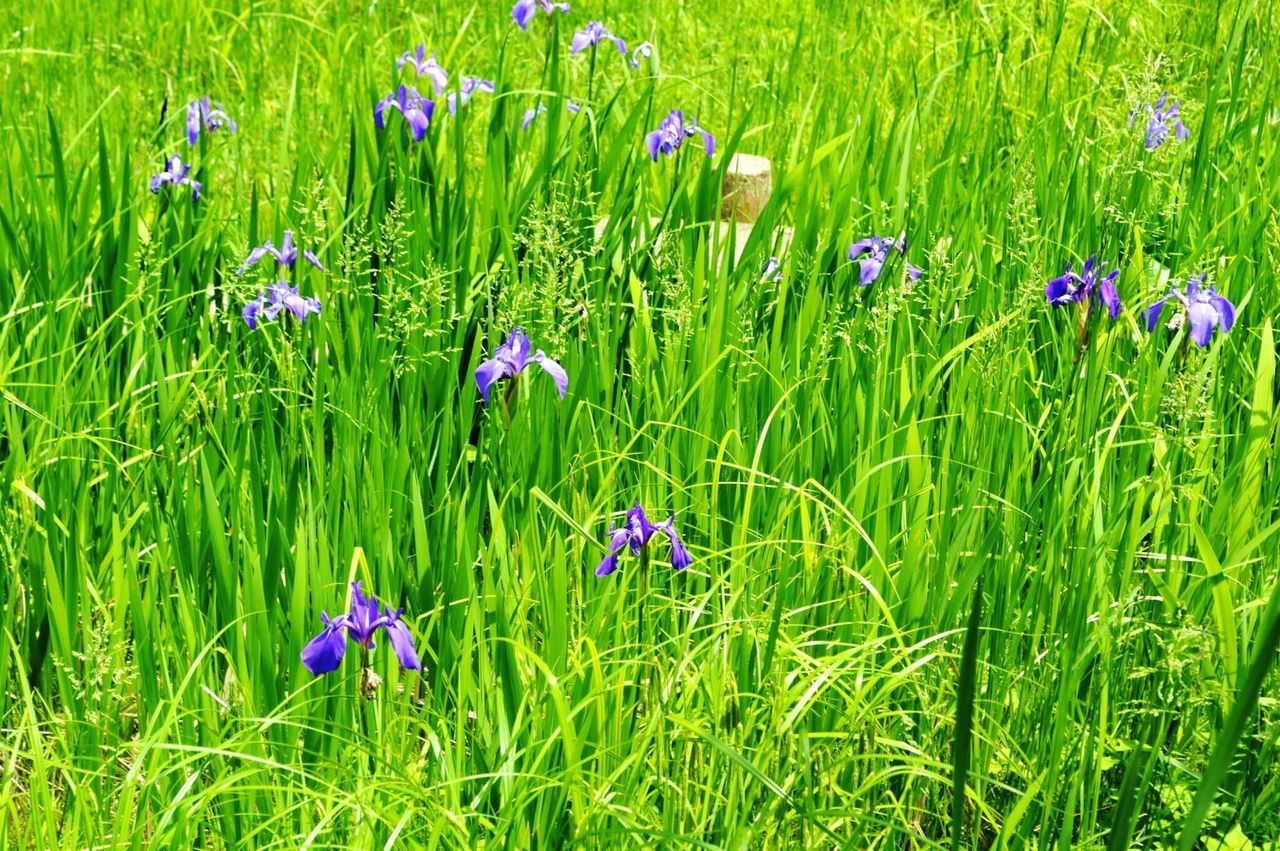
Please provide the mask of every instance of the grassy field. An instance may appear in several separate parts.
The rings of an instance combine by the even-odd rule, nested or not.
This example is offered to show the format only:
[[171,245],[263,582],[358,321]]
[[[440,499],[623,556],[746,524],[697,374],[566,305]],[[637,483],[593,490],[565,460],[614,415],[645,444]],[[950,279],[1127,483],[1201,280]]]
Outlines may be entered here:
[[[1273,2],[764,2],[578,0],[517,27],[507,0],[464,5],[369,0],[0,1],[0,723],[0,848],[1199,848],[1280,848],[1280,503],[1275,318],[1280,315],[1280,6]],[[347,613],[355,580],[402,615],[423,667],[403,669],[385,632],[368,658],[353,642],[338,670],[314,677],[300,656],[328,615]],[[245,325],[240,310],[277,278],[273,257],[237,274],[250,249],[287,231],[318,259],[283,272],[322,312]],[[745,245],[717,227],[722,177],[736,151],[770,157],[776,188]],[[1236,306],[1235,326],[1196,346],[1175,300],[1150,332],[1142,310],[1201,272]],[[1120,315],[1048,304],[1045,284],[1095,253],[1117,268]],[[536,364],[482,400],[473,375],[518,325],[569,374],[565,398]],[[665,534],[599,578],[611,528],[638,499],[656,524],[671,516],[693,564],[673,571]],[[493,80],[452,115],[427,78],[395,60],[421,42],[450,76]],[[403,81],[438,101],[421,142],[394,108],[378,130],[373,108]],[[644,139],[675,108],[716,136],[711,159],[698,135],[653,163]],[[897,253],[868,287],[849,244],[905,232],[916,282]],[[1147,149],[1148,105],[1167,89],[1191,135]],[[207,95],[237,123],[187,141],[187,103]],[[597,19],[625,41],[569,55],[573,33]],[[148,183],[176,152],[203,188]]]

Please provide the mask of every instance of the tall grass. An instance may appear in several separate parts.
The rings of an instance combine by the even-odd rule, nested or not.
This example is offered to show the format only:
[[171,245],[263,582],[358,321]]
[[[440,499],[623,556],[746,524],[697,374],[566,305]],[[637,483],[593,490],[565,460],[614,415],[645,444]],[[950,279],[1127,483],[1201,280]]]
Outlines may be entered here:
[[[1278,544],[1275,341],[1280,173],[1276,9],[1269,3],[826,3],[583,3],[520,32],[503,4],[174,1],[9,4],[0,56],[0,406],[1,847],[417,847],[986,848],[1271,847],[1280,836],[1276,673]],[[375,653],[381,688],[361,699],[354,666],[314,679],[298,654],[355,579],[405,611],[425,664],[420,676]],[[448,70],[498,82],[415,146],[398,115],[379,133],[371,109],[397,83],[393,59],[422,40]],[[247,330],[238,308],[270,279],[266,267],[234,274],[249,247],[288,229],[325,259],[330,275],[297,266],[296,283],[324,300],[321,318]],[[592,576],[609,524],[636,499],[662,518],[674,511],[696,563],[683,573],[632,561],[603,581]],[[1146,333],[1139,309],[1201,270],[1238,306],[1237,327],[1202,351],[1172,332]],[[1120,264],[1124,314],[1096,328],[1080,358],[1075,316],[1044,304],[1044,280],[1095,251]],[[540,374],[524,377],[509,408],[480,402],[471,374],[518,323],[571,373],[565,401]],[[744,246],[718,227],[722,175],[737,150],[772,158],[776,191]],[[866,289],[844,253],[853,239],[905,230],[925,278],[909,287],[900,263]],[[694,144],[654,165],[641,140],[672,108],[683,108],[719,137],[712,161]],[[1192,139],[1147,153],[1128,113],[1167,89],[1180,99]],[[568,57],[571,31],[598,17],[631,43],[655,42],[655,64],[635,70],[613,53]],[[206,92],[240,125],[186,149],[182,106]],[[192,158],[206,197],[148,193],[147,179],[173,151]],[[525,132],[519,120],[540,98],[550,108]],[[782,280],[760,278],[769,255],[783,257]]]

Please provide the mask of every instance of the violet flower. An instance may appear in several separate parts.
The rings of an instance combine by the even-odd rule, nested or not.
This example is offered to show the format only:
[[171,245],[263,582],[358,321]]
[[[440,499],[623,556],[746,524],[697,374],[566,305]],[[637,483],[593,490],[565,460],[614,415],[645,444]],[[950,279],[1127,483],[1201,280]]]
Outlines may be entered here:
[[596,46],[602,41],[611,41],[617,46],[621,54],[625,56],[627,51],[625,41],[615,36],[599,21],[594,21],[587,24],[585,28],[576,32],[571,42],[570,55],[575,55],[590,47]]
[[283,310],[293,314],[302,324],[310,313],[319,315],[321,311],[321,302],[318,298],[301,296],[296,288],[283,281],[276,281],[268,289],[260,291],[256,299],[246,304],[242,311],[242,317],[251,330],[256,330],[261,320],[274,322]]
[[534,107],[525,112],[521,123],[522,130],[527,130],[532,122],[537,116],[546,112],[547,108],[544,103],[540,102]]
[[463,77],[458,92],[450,92],[447,97],[448,109],[451,115],[456,114],[458,106],[467,104],[475,92],[493,93],[496,85],[491,81],[475,77]]
[[[1208,347],[1215,329],[1220,328],[1223,333],[1230,332],[1235,320],[1235,307],[1229,300],[1218,294],[1213,286],[1202,288],[1205,280],[1205,274],[1190,277],[1185,286],[1185,294],[1176,287],[1172,287],[1168,295],[1143,311],[1148,331],[1153,332],[1166,302],[1172,298],[1180,302],[1189,321],[1191,339],[1200,347]],[[1169,325],[1173,328],[1180,317],[1176,317]]]
[[614,572],[618,567],[618,561],[624,547],[629,547],[633,555],[638,555],[649,543],[655,533],[662,532],[668,537],[671,547],[671,566],[677,570],[683,570],[692,563],[692,557],[674,528],[674,513],[664,522],[654,525],[648,519],[639,501],[628,511],[625,525],[616,528],[611,524],[609,534],[608,552],[594,572],[597,577],[604,577]]
[[777,257],[770,257],[763,268],[761,275],[763,279],[767,280],[771,279],[775,281],[779,281],[783,279],[783,273],[781,269],[781,263]]
[[438,63],[434,52],[429,58],[425,58],[425,45],[420,43],[414,51],[407,51],[396,61],[397,71],[402,70],[406,64],[410,65],[415,71],[417,77],[428,77],[437,95],[443,93],[448,84],[448,74]]
[[[857,261],[860,267],[859,286],[868,286],[879,278],[892,250],[904,256],[907,246],[904,232],[898,238],[874,236],[856,241],[849,246],[848,256],[851,261]],[[906,261],[907,276],[913,281],[919,280],[923,271]]]
[[565,13],[570,12],[570,5],[566,2],[553,2],[553,0],[517,0],[511,11],[514,21],[523,29],[527,31],[530,23],[540,7],[548,16],[557,11]]
[[379,629],[386,631],[400,663],[405,670],[420,670],[421,666],[411,633],[401,619],[402,609],[392,611],[388,605],[381,610],[373,594],[367,597],[361,592],[361,582],[354,582],[351,587],[353,600],[350,612],[331,619],[325,611],[321,613],[323,630],[305,646],[301,653],[303,663],[313,675],[320,675],[334,671],[339,667],[345,654],[348,640],[361,647],[364,657],[375,648],[374,639]]
[[386,97],[375,106],[374,116],[376,127],[381,130],[385,128],[384,114],[388,108],[394,108],[400,112],[412,129],[414,141],[421,141],[427,132],[434,108],[434,102],[421,96],[416,89],[401,84],[396,91]]
[[[1168,92],[1164,91],[1154,105],[1147,105],[1149,117],[1145,138],[1146,150],[1153,150],[1158,148],[1168,139],[1171,122],[1176,137],[1180,142],[1190,137],[1190,130],[1182,124],[1179,114],[1179,103],[1176,99],[1171,106],[1167,106]],[[1130,127],[1133,123],[1135,111],[1130,113]]]
[[652,56],[653,48],[652,42],[644,41],[633,50],[630,64],[633,69],[639,67],[642,59],[647,59]]
[[682,111],[673,109],[657,129],[646,135],[645,139],[647,150],[653,161],[657,162],[659,153],[671,157],[682,145],[686,138],[699,134],[703,137],[707,156],[711,158],[715,149],[715,139],[711,134],[698,126],[696,120],[692,118],[686,119]]
[[186,119],[187,141],[192,147],[197,144],[202,129],[207,133],[213,133],[225,127],[230,133],[234,134],[237,128],[235,122],[224,112],[222,103],[212,104],[207,96],[202,99],[195,100],[188,104]]
[[1047,301],[1056,307],[1073,302],[1086,306],[1088,313],[1098,304],[1106,305],[1110,319],[1115,320],[1122,309],[1115,281],[1121,271],[1117,268],[1104,276],[1100,275],[1107,263],[1096,264],[1096,253],[1086,260],[1081,275],[1071,271],[1072,262],[1068,261],[1063,275],[1049,281],[1045,289]]
[[[267,240],[263,245],[252,249],[242,264],[237,270],[237,274],[242,274],[264,257],[269,255],[275,259],[280,267],[293,268],[297,260],[298,252],[294,245],[291,230],[285,230],[281,246],[276,249],[271,240]],[[316,254],[308,249],[303,249],[302,254],[303,258],[321,271],[326,271]]]
[[475,372],[475,381],[482,396],[487,404],[491,386],[497,381],[518,376],[531,362],[539,365],[554,381],[561,399],[565,397],[568,386],[568,376],[564,369],[554,360],[546,356],[540,349],[530,357],[531,341],[523,329],[517,326],[511,332],[506,342],[495,351],[494,357],[481,363]]
[[192,203],[198,202],[203,185],[189,176],[191,165],[182,163],[179,155],[175,154],[166,161],[165,169],[150,178],[149,186],[152,193],[157,194],[162,186],[167,185],[177,186],[186,185],[192,188]]

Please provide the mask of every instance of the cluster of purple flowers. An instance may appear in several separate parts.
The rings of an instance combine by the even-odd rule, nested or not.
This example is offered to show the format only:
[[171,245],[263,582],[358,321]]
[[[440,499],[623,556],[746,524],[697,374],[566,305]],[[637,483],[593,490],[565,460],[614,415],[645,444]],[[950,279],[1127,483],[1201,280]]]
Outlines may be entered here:
[[[1172,105],[1167,105],[1168,92],[1164,91],[1154,104],[1147,105],[1148,121],[1145,137],[1146,150],[1154,150],[1160,147],[1168,138],[1172,127],[1176,139],[1181,142],[1190,137],[1190,131],[1181,121],[1179,113],[1179,103],[1176,99]],[[1130,113],[1129,125],[1133,125],[1136,109]]]
[[[436,98],[445,96],[449,114],[456,115],[460,107],[466,105],[476,92],[493,93],[497,89],[493,81],[473,76],[461,76],[457,91],[448,91],[450,78],[433,53],[428,58],[424,44],[420,43],[414,50],[407,51],[396,61],[397,71],[402,71],[406,65],[412,68],[419,79],[426,77]],[[419,143],[426,136],[434,114],[436,101],[420,93],[417,88],[403,83],[374,106],[374,124],[380,130],[386,130],[386,114],[389,109],[400,113],[410,128],[414,141]]]
[[692,557],[680,538],[674,526],[675,515],[656,525],[650,522],[641,504],[637,501],[627,513],[625,522],[621,527],[610,526],[607,553],[594,572],[597,577],[604,577],[617,570],[619,558],[625,548],[629,548],[633,555],[639,555],[657,533],[665,533],[670,543],[670,562],[673,569],[682,570],[692,564]]
[[1090,256],[1083,266],[1082,274],[1072,273],[1072,263],[1067,261],[1063,275],[1049,281],[1045,289],[1047,301],[1055,307],[1075,303],[1081,306],[1087,313],[1100,304],[1106,307],[1110,317],[1114,321],[1122,310],[1115,281],[1119,274],[1118,268],[1105,275],[1101,274],[1107,263],[1096,264],[1096,254]]
[[[186,109],[186,140],[191,147],[197,145],[202,133],[210,135],[223,130],[234,135],[237,129],[235,122],[227,115],[221,103],[212,103],[209,96],[190,101]],[[149,187],[152,194],[158,194],[163,187],[168,186],[175,188],[186,186],[191,188],[192,203],[197,203],[200,199],[203,186],[190,175],[192,165],[183,163],[179,153],[165,158],[164,168],[150,178]],[[166,112],[168,102],[166,97],[161,113],[162,123]]]
[[[301,296],[297,287],[278,279],[244,306],[242,316],[247,326],[255,331],[261,321],[274,322],[282,312],[288,312],[302,322],[309,314],[321,314],[321,303],[319,298]],[[280,247],[276,247],[271,240],[267,240],[263,245],[253,248],[238,269],[236,274],[242,274],[265,258],[270,257],[277,261],[277,272],[293,271],[299,255],[298,248],[294,245],[292,231],[285,229]],[[326,271],[317,255],[309,249],[303,249],[301,255],[306,261],[321,271]]]

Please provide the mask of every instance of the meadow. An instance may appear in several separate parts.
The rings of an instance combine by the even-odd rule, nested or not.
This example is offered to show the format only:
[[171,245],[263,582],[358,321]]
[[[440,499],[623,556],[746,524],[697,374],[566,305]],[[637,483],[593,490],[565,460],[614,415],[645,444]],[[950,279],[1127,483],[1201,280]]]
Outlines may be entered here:
[[[111,848],[1280,849],[1280,492],[1275,334],[1280,310],[1280,4],[1136,0],[612,2],[440,4],[397,0],[0,0],[0,849]],[[722,181],[736,152],[769,157],[775,186],[748,237],[723,227]],[[675,109],[697,122],[648,141]],[[542,356],[502,349],[518,326]]]

